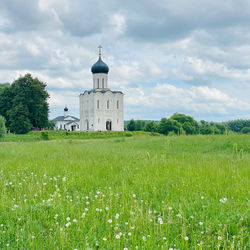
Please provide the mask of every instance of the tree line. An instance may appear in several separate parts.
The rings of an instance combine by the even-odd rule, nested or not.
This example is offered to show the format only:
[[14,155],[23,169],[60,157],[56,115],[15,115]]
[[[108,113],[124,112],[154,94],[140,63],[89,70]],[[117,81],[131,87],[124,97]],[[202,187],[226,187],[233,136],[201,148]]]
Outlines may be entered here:
[[190,116],[184,114],[176,113],[169,118],[162,118],[159,122],[155,121],[149,121],[137,120],[131,119],[125,127],[126,130],[133,131],[139,131],[156,132],[167,135],[176,135],[185,134],[189,135],[200,134],[224,134],[228,132],[228,131],[232,131],[238,133],[246,133],[244,134],[250,133],[250,120],[244,120],[240,119],[226,122],[209,122],[202,120],[199,123]]

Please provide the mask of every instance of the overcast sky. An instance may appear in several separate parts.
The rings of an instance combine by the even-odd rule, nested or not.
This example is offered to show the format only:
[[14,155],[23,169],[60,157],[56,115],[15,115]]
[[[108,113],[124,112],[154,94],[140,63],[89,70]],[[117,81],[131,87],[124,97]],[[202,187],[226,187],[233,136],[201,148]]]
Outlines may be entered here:
[[63,109],[66,104],[71,114],[79,117],[79,94],[92,87],[91,65],[97,61],[99,43],[103,46],[103,59],[110,67],[108,86],[113,90],[121,90],[125,93],[124,119],[153,119],[158,120],[163,117],[169,117],[175,112],[183,113],[193,116],[196,120],[222,121],[240,118],[250,119],[250,0],[228,0],[224,1],[212,0],[98,0],[0,0],[0,83],[11,82],[27,72],[47,83],[47,89],[50,95],[50,119],[63,114]]

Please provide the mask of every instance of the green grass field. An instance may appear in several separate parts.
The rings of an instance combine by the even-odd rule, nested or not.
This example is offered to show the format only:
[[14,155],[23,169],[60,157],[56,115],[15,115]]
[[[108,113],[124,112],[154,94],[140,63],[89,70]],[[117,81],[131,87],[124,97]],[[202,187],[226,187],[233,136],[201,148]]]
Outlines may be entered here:
[[[33,134],[33,138],[22,136],[7,135],[6,142],[0,142],[0,249],[217,249],[249,249],[249,213],[250,135],[206,136],[178,136],[174,137],[137,135],[129,136],[113,136],[96,139],[77,139],[73,136],[68,140],[62,139],[41,141],[39,136]],[[51,135],[49,139],[57,139]]]

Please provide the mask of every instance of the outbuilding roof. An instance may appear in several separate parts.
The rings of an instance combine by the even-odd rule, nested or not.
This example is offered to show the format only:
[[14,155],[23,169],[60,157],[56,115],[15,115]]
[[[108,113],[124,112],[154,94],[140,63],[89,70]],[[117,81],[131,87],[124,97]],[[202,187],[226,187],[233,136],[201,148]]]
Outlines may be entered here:
[[[77,118],[73,116],[69,116],[71,115],[67,116],[66,117],[64,116],[59,116],[53,119],[52,121],[69,121],[71,122],[75,121],[79,122],[80,120]],[[67,120],[67,118],[70,118],[68,117],[75,119],[73,120]]]

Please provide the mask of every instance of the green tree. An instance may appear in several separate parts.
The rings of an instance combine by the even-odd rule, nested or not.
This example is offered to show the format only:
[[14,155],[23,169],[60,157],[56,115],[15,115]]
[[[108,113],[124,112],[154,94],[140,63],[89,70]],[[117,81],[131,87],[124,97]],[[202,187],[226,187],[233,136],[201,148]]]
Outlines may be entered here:
[[[27,127],[33,127],[42,128],[48,126],[48,113],[49,109],[47,100],[49,96],[46,90],[46,84],[40,81],[36,78],[33,78],[29,73],[24,76],[19,78],[12,83],[10,87],[6,87],[0,96],[0,114],[6,118],[6,126],[14,132],[19,133],[16,131],[27,131]],[[21,118],[13,116],[15,113],[21,115]],[[23,130],[19,128],[23,125],[24,126]],[[17,126],[16,122],[20,122],[21,123]],[[18,128],[18,130],[12,130],[14,128]],[[22,118],[24,119],[22,123]],[[12,120],[15,119],[16,121]]]
[[191,124],[192,123],[187,121],[183,123],[182,126],[182,127],[186,134],[195,134],[196,130],[195,127]]
[[55,122],[51,120],[48,122],[48,128],[49,130],[53,130],[55,127]]
[[221,123],[215,123],[214,125],[216,129],[217,131],[218,129],[218,134],[225,134],[226,130],[227,129],[225,125]]
[[135,123],[134,119],[131,119],[127,126],[127,129],[130,131],[135,131]]
[[28,108],[21,103],[19,103],[12,108],[9,113],[10,121],[10,130],[18,134],[24,134],[28,132],[32,128],[32,124],[30,122],[28,115]]
[[250,127],[245,127],[241,129],[241,133],[245,134],[249,134],[250,132]]
[[155,121],[151,121],[147,123],[145,127],[145,131],[150,132],[157,132],[158,128],[157,129],[157,125]]
[[[178,121],[182,126],[186,134],[198,134],[199,132],[199,125],[197,121],[196,121],[190,116],[184,115],[186,114],[175,113],[169,118]],[[185,125],[185,126],[182,125],[186,124]]]
[[0,114],[0,139],[3,138],[6,132],[5,121],[4,116],[3,118]]
[[1,83],[0,86],[0,96],[2,94],[5,89],[6,88],[10,87],[10,84],[8,83]]
[[230,130],[238,133],[242,131],[241,130],[245,127],[250,127],[250,120],[246,120],[238,119],[239,120],[234,120],[226,122],[226,124],[225,124],[228,128]]
[[182,127],[180,123],[178,121],[171,119],[162,118],[159,124],[158,128],[158,132],[163,134],[168,135],[169,132],[172,131],[177,134],[180,134]]
[[136,122],[135,120],[135,131],[143,131],[145,127],[145,121],[141,120],[137,120]]

